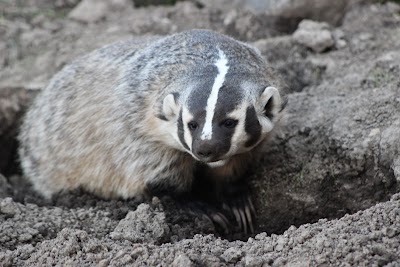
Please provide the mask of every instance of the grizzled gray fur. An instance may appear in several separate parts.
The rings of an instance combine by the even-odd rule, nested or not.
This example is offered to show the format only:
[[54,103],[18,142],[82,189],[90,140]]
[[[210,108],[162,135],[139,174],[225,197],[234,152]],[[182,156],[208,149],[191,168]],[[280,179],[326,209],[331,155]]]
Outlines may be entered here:
[[166,188],[173,191],[182,192],[190,190],[197,168],[203,168],[202,174],[217,181],[231,181],[241,178],[249,163],[259,154],[260,148],[271,136],[280,120],[282,107],[280,87],[273,72],[255,48],[226,36],[207,30],[192,30],[165,37],[119,42],[97,50],[78,59],[58,73],[36,99],[26,116],[19,137],[21,143],[19,153],[24,173],[33,184],[35,189],[48,198],[57,192],[81,187],[103,197],[139,198],[151,195],[153,188]]

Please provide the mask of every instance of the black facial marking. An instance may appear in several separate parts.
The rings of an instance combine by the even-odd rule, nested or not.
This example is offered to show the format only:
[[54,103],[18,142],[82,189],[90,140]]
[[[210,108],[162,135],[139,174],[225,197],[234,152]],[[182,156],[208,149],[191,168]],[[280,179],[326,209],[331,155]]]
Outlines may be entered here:
[[173,92],[172,94],[174,98],[175,102],[177,102],[180,95],[178,92]]
[[221,124],[221,126],[225,126],[224,127],[232,129],[232,128],[236,127],[237,123],[238,125],[238,120],[231,119],[228,119],[224,120]]
[[250,147],[256,144],[259,139],[261,135],[261,126],[257,118],[257,115],[255,110],[254,107],[248,107],[246,113],[245,126],[245,130],[248,134],[250,137],[248,141],[245,144],[246,147]]
[[221,122],[219,123],[213,123],[213,134],[212,139],[215,144],[218,148],[218,153],[219,155],[223,155],[227,153],[230,149],[231,148],[232,136],[234,135],[235,131],[235,127],[230,128],[226,127],[222,124],[223,121],[218,120]]
[[161,120],[168,121],[168,120],[165,116],[164,114],[156,114],[155,116],[159,119]]
[[184,127],[182,119],[182,111],[181,109],[179,116],[177,123],[178,123],[178,136],[182,144],[185,148],[185,149],[190,150],[184,138]]
[[215,113],[218,114],[222,114],[225,116],[229,113],[235,110],[243,100],[243,93],[239,86],[240,85],[233,82],[229,79],[227,79],[231,77],[228,76],[223,85],[220,89],[219,91],[217,103]]
[[198,127],[198,126],[197,122],[193,121],[192,121],[188,123],[188,126],[191,131],[193,131],[197,129]]

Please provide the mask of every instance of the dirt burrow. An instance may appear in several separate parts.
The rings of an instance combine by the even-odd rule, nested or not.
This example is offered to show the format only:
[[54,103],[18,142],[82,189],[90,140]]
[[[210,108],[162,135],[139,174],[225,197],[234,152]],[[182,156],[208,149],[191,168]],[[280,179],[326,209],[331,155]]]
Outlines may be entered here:
[[[321,53],[314,52],[291,35],[273,28],[274,24],[238,23],[238,21],[262,21],[264,15],[256,15],[240,9],[235,10],[235,25],[241,30],[236,32],[225,20],[231,10],[227,8],[214,9],[207,7],[200,8],[187,1],[172,7],[152,7],[140,9],[128,9],[107,13],[105,17],[93,23],[83,24],[64,16],[30,15],[15,14],[11,19],[8,12],[2,28],[10,38],[0,38],[0,47],[6,47],[7,55],[0,73],[0,95],[1,171],[5,176],[0,176],[0,263],[4,265],[102,265],[156,265],[195,266],[200,265],[279,266],[328,265],[384,265],[395,266],[399,263],[399,223],[400,210],[399,195],[390,196],[399,191],[400,171],[400,29],[399,6],[394,4],[355,6],[345,14],[342,26],[328,29],[335,42]],[[288,86],[288,101],[286,123],[277,139],[266,148],[265,156],[249,178],[257,210],[257,235],[246,242],[221,239],[207,234],[221,235],[209,219],[187,205],[168,197],[156,198],[150,203],[141,204],[134,201],[103,200],[80,191],[62,194],[47,202],[36,194],[19,174],[15,159],[15,136],[19,118],[31,99],[55,72],[74,57],[107,43],[143,34],[165,34],[193,27],[202,27],[220,30],[253,43],[280,73]],[[234,233],[224,238],[248,240],[244,235]],[[338,220],[318,220],[322,218],[342,218]],[[9,45],[13,39],[18,45]],[[362,212],[356,211],[372,207]]]

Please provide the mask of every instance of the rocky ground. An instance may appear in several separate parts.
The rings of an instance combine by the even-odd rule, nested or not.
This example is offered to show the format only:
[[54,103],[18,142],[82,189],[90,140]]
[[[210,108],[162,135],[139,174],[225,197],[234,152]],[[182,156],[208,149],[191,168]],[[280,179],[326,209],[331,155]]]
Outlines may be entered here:
[[[182,1],[173,6],[134,7],[129,0],[96,1],[90,0],[30,0],[26,1],[2,0],[0,7],[0,266],[231,266],[400,266],[400,70],[400,6],[393,2],[355,1],[326,1],[298,0],[295,5],[285,1],[266,1],[267,6],[254,6],[257,1],[234,1],[237,5],[230,5],[231,1]],[[134,201],[104,200],[80,191],[61,194],[47,202],[32,191],[29,184],[20,174],[15,152],[17,146],[15,139],[20,119],[32,99],[56,72],[75,57],[114,41],[145,35],[163,35],[191,28],[209,28],[233,36],[256,46],[287,82],[288,100],[286,123],[277,139],[266,148],[264,157],[249,179],[257,215],[257,233],[249,237],[237,231],[226,235],[219,232],[208,218],[170,197],[155,198],[150,202],[141,204]]]

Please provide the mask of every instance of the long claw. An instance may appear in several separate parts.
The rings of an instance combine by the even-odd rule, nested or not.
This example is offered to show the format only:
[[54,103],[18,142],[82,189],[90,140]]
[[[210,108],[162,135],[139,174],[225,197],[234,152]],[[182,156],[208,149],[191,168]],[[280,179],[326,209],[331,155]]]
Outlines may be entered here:
[[240,214],[242,221],[243,225],[243,229],[246,236],[248,234],[247,231],[247,222],[245,214],[243,210],[244,209],[239,209]]
[[238,209],[236,207],[232,207],[232,210],[236,220],[237,224],[240,230],[242,227],[241,216]]
[[212,220],[222,227],[225,233],[225,234],[229,233],[229,228],[227,223],[226,222],[226,217],[224,220],[224,216],[221,214],[217,213],[210,215],[212,216]]
[[212,217],[211,219],[208,215],[204,214],[203,213],[202,218],[207,220],[210,224],[214,224],[213,223]]
[[247,197],[247,202],[249,205],[251,211],[254,217],[255,215],[256,217],[256,211],[250,196]]
[[251,234],[252,233],[254,233],[254,228],[252,218],[251,212],[248,204],[246,205],[245,206],[245,211],[247,219],[249,224]]
[[225,215],[222,213],[220,212],[216,213],[220,216],[228,227],[228,229],[231,225],[229,221]]

